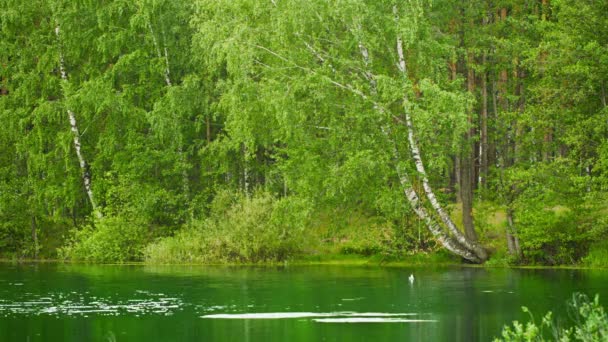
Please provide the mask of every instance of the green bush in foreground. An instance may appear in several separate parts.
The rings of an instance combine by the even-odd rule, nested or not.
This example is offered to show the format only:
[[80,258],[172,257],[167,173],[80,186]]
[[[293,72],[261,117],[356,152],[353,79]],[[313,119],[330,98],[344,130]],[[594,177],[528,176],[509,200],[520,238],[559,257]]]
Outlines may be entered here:
[[600,341],[608,341],[608,318],[603,308],[599,303],[599,297],[597,294],[592,302],[585,294],[575,293],[569,303],[570,315],[574,325],[569,328],[561,328],[556,325],[552,318],[552,313],[548,312],[542,319],[542,322],[537,326],[532,315],[526,307],[522,307],[522,310],[530,314],[530,320],[525,325],[517,321],[513,321],[513,326],[504,326],[501,338],[495,338],[495,342],[505,341],[506,342],[519,342],[562,341],[560,342],[573,341],[593,342]]
[[71,241],[64,247],[58,250],[60,258],[81,261],[108,263],[115,262],[120,263],[130,261],[142,260],[142,251],[148,239],[148,230],[146,226],[139,222],[118,216],[116,217],[107,217],[99,219],[95,222],[95,227],[90,225],[80,230],[73,231]]
[[144,252],[146,261],[152,263],[209,263],[283,261],[298,252],[305,245],[304,229],[308,215],[308,206],[305,202],[293,197],[278,199],[265,192],[257,193],[251,197],[221,191],[214,199],[209,217],[204,220],[196,222],[190,227],[177,232],[176,236],[164,238],[146,247]]

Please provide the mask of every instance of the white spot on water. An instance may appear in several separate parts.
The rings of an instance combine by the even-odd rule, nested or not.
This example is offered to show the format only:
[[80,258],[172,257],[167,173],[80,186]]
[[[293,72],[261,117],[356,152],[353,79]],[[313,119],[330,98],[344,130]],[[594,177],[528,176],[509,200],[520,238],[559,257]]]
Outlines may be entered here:
[[328,314],[322,314],[324,313],[300,312],[280,312],[278,313],[256,313],[234,314],[214,314],[201,316],[202,318],[221,319],[276,319],[301,318],[322,317]]
[[408,319],[404,318],[397,318],[375,317],[351,317],[347,318],[316,318],[312,320],[320,323],[416,323],[437,322],[437,320]]
[[202,318],[215,319],[283,319],[306,318],[337,317],[357,317],[361,318],[374,317],[401,317],[418,315],[415,313],[388,313],[366,312],[361,313],[355,312],[336,312],[326,313],[304,312],[273,312],[271,313],[252,313],[230,314],[214,314],[201,316]]
[[356,298],[346,298],[340,299],[343,301],[358,301],[363,299],[366,297],[358,297]]

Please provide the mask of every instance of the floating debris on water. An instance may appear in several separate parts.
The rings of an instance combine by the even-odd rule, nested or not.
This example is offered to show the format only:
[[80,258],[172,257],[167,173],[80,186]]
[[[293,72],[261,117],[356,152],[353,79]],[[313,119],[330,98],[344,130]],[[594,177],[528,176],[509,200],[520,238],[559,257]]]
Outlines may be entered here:
[[81,294],[73,291],[64,293],[60,292],[41,295],[27,293],[26,296],[31,297],[25,300],[15,301],[0,299],[0,317],[7,317],[17,315],[41,315],[68,316],[77,315],[85,317],[91,314],[110,316],[117,316],[125,314],[159,314],[163,315],[172,314],[176,311],[181,311],[186,304],[180,299],[176,297],[166,297],[163,293],[156,294],[138,290],[135,297],[145,294],[144,298],[135,298],[124,300],[115,300],[111,298],[103,298]]

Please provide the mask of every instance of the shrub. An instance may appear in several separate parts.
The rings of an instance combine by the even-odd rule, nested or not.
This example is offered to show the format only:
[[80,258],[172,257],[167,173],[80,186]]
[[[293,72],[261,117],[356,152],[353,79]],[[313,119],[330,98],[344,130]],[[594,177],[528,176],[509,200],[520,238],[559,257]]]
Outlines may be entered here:
[[128,261],[134,261],[141,260],[143,255],[142,251],[148,239],[148,230],[144,224],[135,220],[118,216],[116,217],[107,217],[100,219],[95,222],[95,226],[89,225],[82,229],[73,231],[70,242],[64,247],[59,250],[59,256],[64,259],[107,263],[116,262],[120,263]]
[[148,246],[145,250],[146,261],[154,263],[168,263],[201,262],[206,263],[282,261],[297,253],[304,240],[303,236],[308,216],[309,208],[306,202],[295,197],[278,199],[265,192],[259,192],[250,197],[237,193],[219,192],[211,205],[211,211],[208,218],[193,223],[191,227],[179,231],[175,236],[162,239]]
[[531,319],[525,325],[517,321],[513,321],[513,326],[504,326],[502,331],[501,338],[495,338],[495,342],[506,341],[504,342],[517,341],[536,342],[553,340],[565,342],[568,341],[581,341],[585,342],[608,341],[608,318],[602,306],[599,305],[599,297],[597,294],[592,302],[587,296],[579,293],[574,293],[569,303],[570,315],[573,325],[569,328],[558,328],[552,317],[552,313],[548,312],[542,319],[541,323],[537,325],[532,315],[526,307],[522,307],[523,311],[529,313]]
[[586,266],[600,268],[608,268],[608,241],[603,239],[598,242],[591,245],[588,253],[582,260],[582,264]]

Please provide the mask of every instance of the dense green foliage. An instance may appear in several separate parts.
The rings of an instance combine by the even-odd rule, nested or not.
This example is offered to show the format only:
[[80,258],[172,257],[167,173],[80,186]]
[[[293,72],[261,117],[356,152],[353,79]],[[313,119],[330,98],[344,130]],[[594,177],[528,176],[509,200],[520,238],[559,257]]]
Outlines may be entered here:
[[[608,237],[607,207],[608,165],[608,17],[608,4],[598,1],[551,0],[459,1],[450,0],[396,1],[247,0],[193,1],[144,0],[128,1],[4,0],[0,5],[0,168],[0,256],[17,258],[60,257],[101,262],[121,262],[147,259],[156,262],[243,262],[276,261],[317,251],[325,241],[334,241],[341,253],[380,254],[391,257],[438,250],[441,239],[427,231],[427,222],[403,193],[409,185],[418,195],[434,221],[442,216],[426,193],[426,181],[472,242],[476,238],[494,254],[494,263],[575,264],[600,265],[607,246],[593,242]],[[364,218],[347,233],[336,227],[354,216]],[[417,143],[426,171],[421,173],[410,137]],[[402,68],[397,41],[404,50]]]
[[148,246],[145,251],[147,261],[161,263],[201,263],[281,261],[293,255],[305,244],[303,230],[306,225],[308,209],[306,203],[291,197],[277,200],[267,193],[257,193],[250,198],[241,194],[236,195],[226,192],[221,192],[215,198],[212,204],[209,217],[201,221],[192,221],[191,226],[178,232],[172,237],[168,237]]
[[552,316],[551,311],[542,317],[542,321],[537,324],[534,320],[532,313],[525,307],[521,309],[530,315],[530,320],[525,325],[515,320],[512,327],[508,326],[504,327],[500,338],[494,341],[517,342],[515,341],[528,342],[557,341],[567,342],[568,341],[580,341],[589,342],[604,341],[608,339],[608,317],[604,309],[599,303],[599,295],[595,296],[594,300],[590,301],[586,295],[579,293],[575,293],[569,303],[570,313],[572,323],[568,324],[564,328],[564,321],[559,326]]

